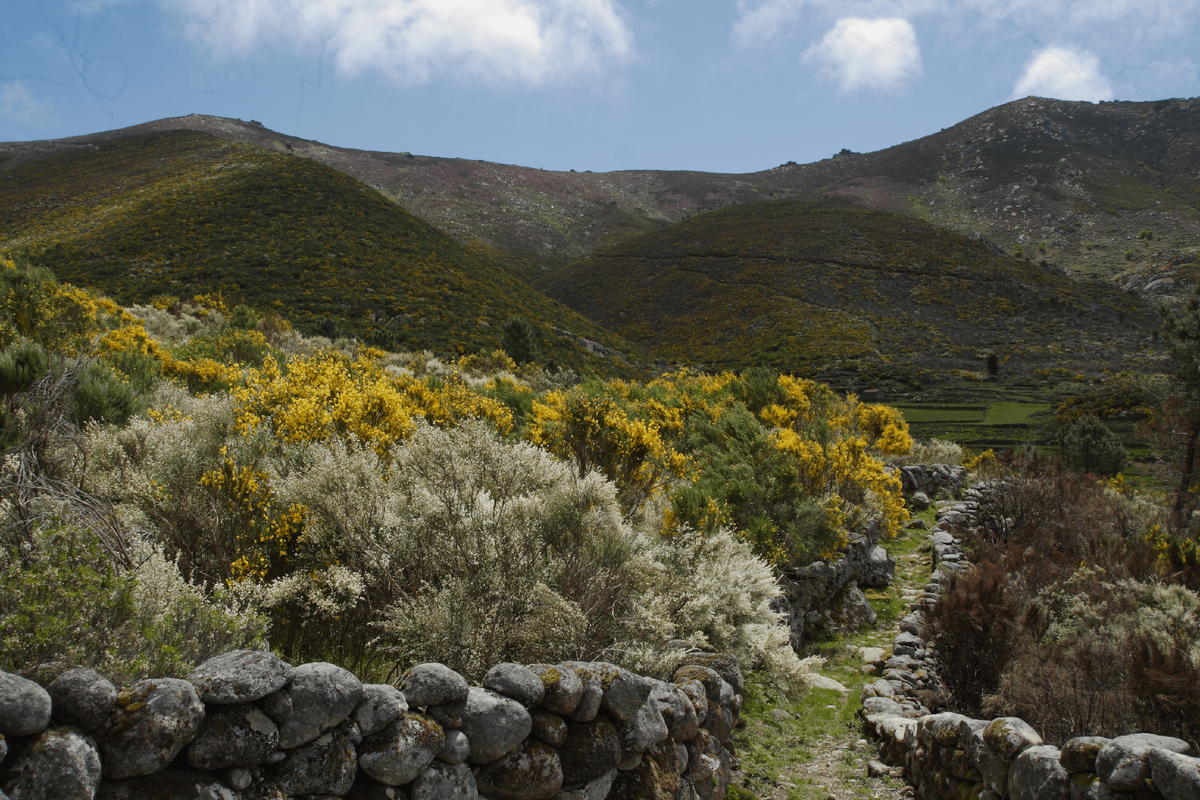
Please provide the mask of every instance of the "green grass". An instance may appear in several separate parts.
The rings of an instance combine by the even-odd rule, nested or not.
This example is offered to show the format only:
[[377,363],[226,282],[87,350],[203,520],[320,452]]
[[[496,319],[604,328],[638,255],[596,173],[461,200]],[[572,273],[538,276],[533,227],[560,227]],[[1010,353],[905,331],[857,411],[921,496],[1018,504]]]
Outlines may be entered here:
[[983,423],[988,426],[1015,425],[1023,426],[1033,424],[1035,416],[1045,413],[1053,409],[1050,403],[1007,402],[991,403],[987,408]]

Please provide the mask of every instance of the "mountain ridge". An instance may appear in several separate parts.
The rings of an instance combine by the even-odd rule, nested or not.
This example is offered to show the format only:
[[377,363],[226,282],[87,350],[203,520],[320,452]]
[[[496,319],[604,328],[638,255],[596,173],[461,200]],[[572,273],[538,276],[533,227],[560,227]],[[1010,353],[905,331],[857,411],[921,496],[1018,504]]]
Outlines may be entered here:
[[[745,174],[642,170],[606,172],[561,172],[465,159],[340,148],[272,131],[259,123],[196,115],[159,120],[125,129],[46,142],[0,144],[0,170],[61,148],[82,147],[136,133],[180,129],[197,130],[321,161],[356,178],[463,242],[478,241],[522,258],[529,274],[582,257],[599,248],[685,219],[694,214],[747,202],[792,198],[840,201],[919,218],[964,234],[982,236],[1009,253],[1019,246],[1073,273],[1111,279],[1131,268],[1172,270],[1170,262],[1189,255],[1200,235],[1200,99],[1090,103],[1028,98],[995,107],[929,136],[866,154],[846,152],[809,164],[788,164]],[[1153,239],[1137,238],[1149,230]]]

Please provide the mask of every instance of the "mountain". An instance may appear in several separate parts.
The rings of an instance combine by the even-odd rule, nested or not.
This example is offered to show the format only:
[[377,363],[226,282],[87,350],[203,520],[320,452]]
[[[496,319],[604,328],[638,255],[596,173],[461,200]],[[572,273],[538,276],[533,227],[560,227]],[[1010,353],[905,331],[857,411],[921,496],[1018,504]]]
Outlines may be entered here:
[[526,315],[536,324],[547,359],[586,373],[634,374],[632,359],[648,360],[648,355],[536,291],[508,271],[505,256],[483,245],[465,246],[347,175],[315,160],[282,155],[260,147],[182,130],[115,135],[35,153],[11,151],[0,181],[0,248],[52,269],[60,279],[101,290],[123,303],[145,303],[160,295],[191,297],[197,293],[222,292],[228,301],[275,309],[301,327],[316,332],[351,335],[390,347],[452,354],[492,350],[500,345],[501,325],[512,315]]
[[742,176],[685,171],[556,172],[463,159],[345,149],[277,133],[257,123],[198,115],[156,121],[124,130],[54,141],[0,145],[0,170],[59,150],[84,148],[129,135],[178,129],[198,131],[320,161],[356,178],[463,242],[481,242],[521,258],[532,272],[591,254],[594,250],[708,210],[769,199],[842,199],[866,208],[906,215],[989,241],[1011,254],[1019,245],[1025,255],[1057,265],[1074,274],[1118,280],[1137,290],[1158,280],[1152,291],[1172,291],[1180,279],[1190,279],[1200,227],[1200,100],[1086,103],[1029,98],[996,107],[927,137],[868,154],[846,152],[812,164],[787,164]]
[[539,284],[546,293],[622,335],[672,359],[727,369],[761,363],[780,371],[818,375],[838,386],[861,389],[885,384],[925,390],[962,377],[980,379],[993,353],[1007,376],[1037,385],[1047,373],[1097,373],[1145,367],[1159,317],[1147,303],[1105,281],[1080,280],[1061,270],[1004,255],[976,239],[903,215],[808,201],[783,200],[746,204],[704,214],[601,250],[589,258],[550,271]]

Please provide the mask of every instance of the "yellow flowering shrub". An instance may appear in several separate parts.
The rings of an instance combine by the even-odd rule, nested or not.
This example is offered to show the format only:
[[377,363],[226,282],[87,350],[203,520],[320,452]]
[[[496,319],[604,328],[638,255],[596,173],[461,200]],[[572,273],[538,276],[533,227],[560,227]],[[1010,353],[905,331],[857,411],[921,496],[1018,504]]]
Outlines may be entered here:
[[286,375],[272,358],[265,361],[261,369],[248,369],[244,383],[231,391],[238,405],[237,427],[242,432],[267,424],[275,435],[289,443],[323,441],[334,435],[351,436],[374,447],[380,455],[412,433],[417,418],[441,427],[466,418],[487,419],[500,433],[508,433],[512,426],[512,413],[504,404],[475,392],[458,380],[419,379],[406,375],[395,376],[380,368],[369,352],[353,360],[337,353],[325,352],[311,357],[288,360]]
[[628,385],[621,381],[577,387],[564,391],[550,391],[534,402],[526,430],[526,438],[562,458],[573,461],[581,478],[593,469],[616,483],[621,493],[622,505],[628,513],[635,511],[666,480],[691,475],[690,460],[671,445],[671,434],[682,430],[682,420],[678,411],[653,398],[639,399],[633,396]]
[[270,475],[244,465],[240,466],[227,456],[220,468],[204,472],[199,483],[209,489],[220,502],[216,513],[224,515],[222,528],[227,534],[232,551],[228,570],[232,580],[239,581],[249,579],[262,582],[278,577],[286,569],[288,562],[294,555],[299,536],[304,526],[307,509],[301,504],[292,504],[285,507],[279,503],[270,484]]

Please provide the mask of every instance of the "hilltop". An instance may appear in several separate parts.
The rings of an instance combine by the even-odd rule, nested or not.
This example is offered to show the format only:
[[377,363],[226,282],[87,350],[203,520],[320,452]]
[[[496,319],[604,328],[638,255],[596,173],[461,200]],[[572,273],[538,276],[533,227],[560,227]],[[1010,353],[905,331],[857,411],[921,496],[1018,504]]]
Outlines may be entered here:
[[1193,100],[1092,103],[1028,98],[996,107],[929,136],[866,155],[847,151],[813,164],[787,164],[743,175],[680,171],[557,172],[464,159],[340,148],[272,131],[257,123],[199,115],[160,120],[126,129],[54,141],[0,145],[0,170],[65,149],[84,148],[130,135],[179,129],[197,131],[319,161],[358,179],[463,242],[478,241],[518,257],[531,272],[587,256],[599,248],[709,210],[770,199],[842,199],[866,208],[912,216],[970,236],[982,236],[1009,253],[1017,248],[1075,274],[1112,279],[1139,291],[1157,280],[1150,292],[1175,292],[1177,278],[1194,279],[1189,270],[1200,225],[1198,177],[1200,173],[1200,102]]

